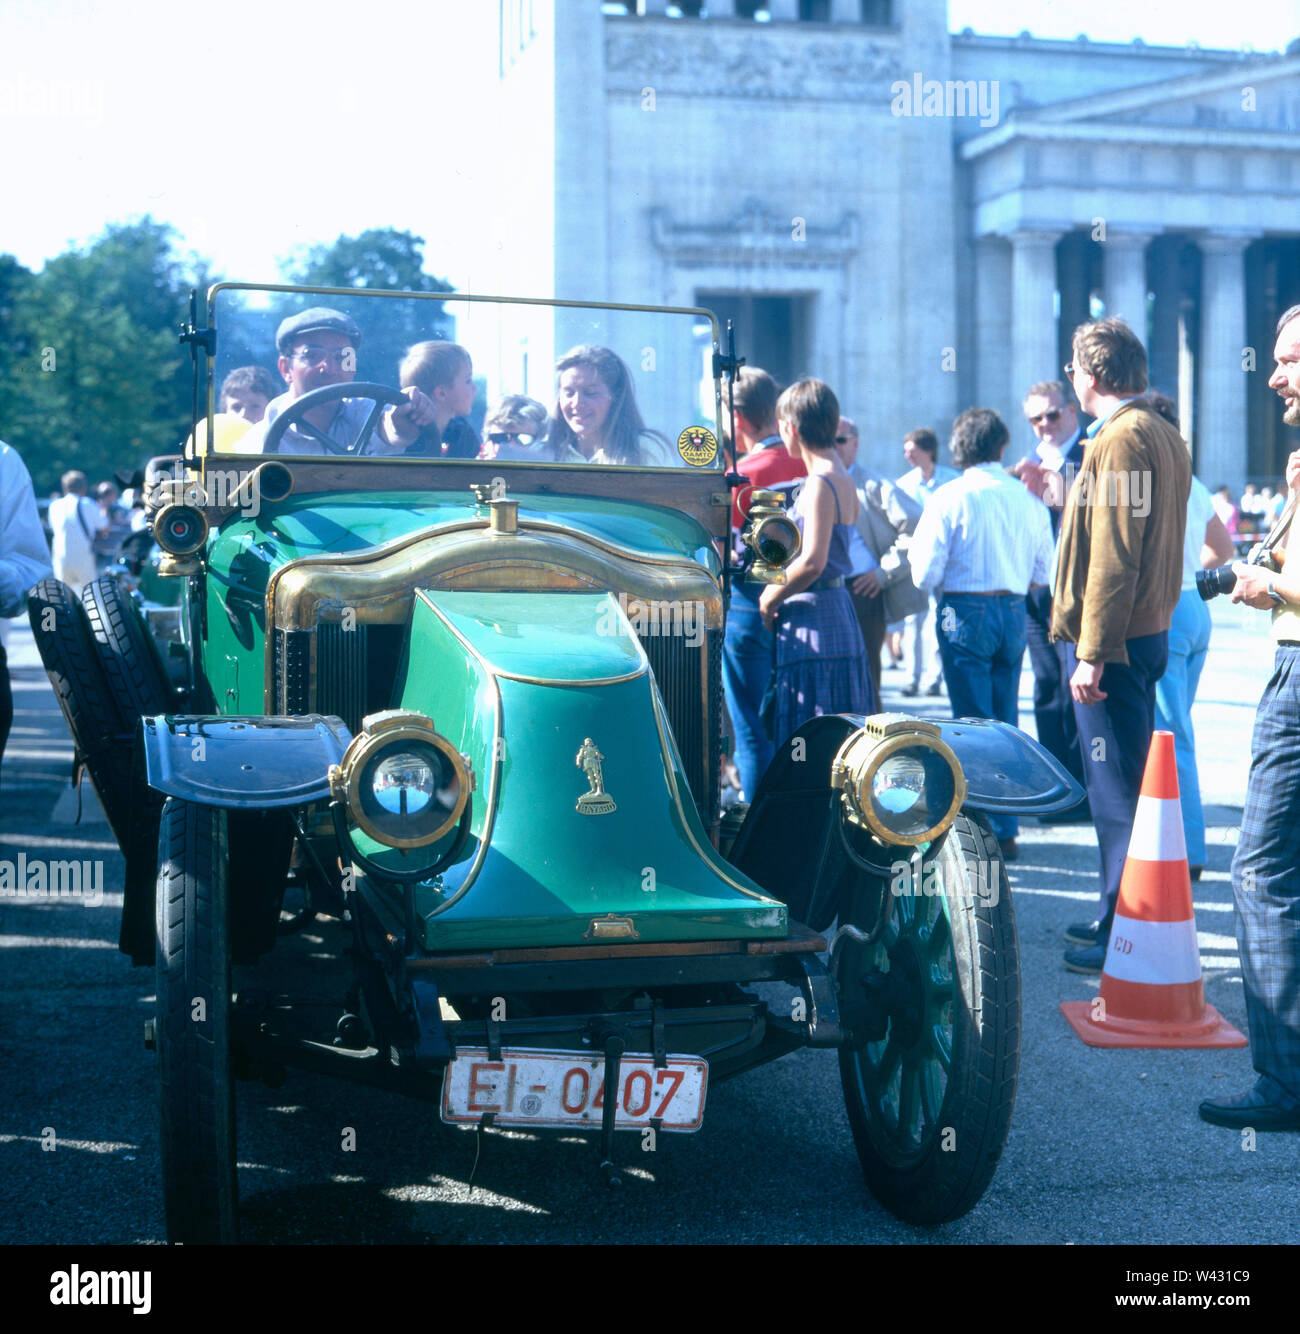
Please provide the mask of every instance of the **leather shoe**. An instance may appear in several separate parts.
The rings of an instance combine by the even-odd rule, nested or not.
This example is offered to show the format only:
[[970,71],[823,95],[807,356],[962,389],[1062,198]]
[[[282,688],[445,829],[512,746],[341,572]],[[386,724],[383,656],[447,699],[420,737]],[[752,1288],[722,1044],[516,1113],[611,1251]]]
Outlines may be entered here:
[[902,687],[901,694],[907,697],[914,697],[920,695],[920,689],[917,684],[913,683]]
[[925,690],[925,694],[930,697],[939,697],[943,692],[942,682],[936,681],[930,684]]
[[1106,943],[1100,942],[1089,947],[1065,951],[1063,956],[1066,969],[1073,972],[1083,974],[1099,974],[1103,971],[1107,949]]
[[1238,1129],[1250,1128],[1256,1131],[1300,1131],[1300,1107],[1288,1108],[1272,1102],[1256,1088],[1245,1093],[1220,1099],[1208,1099],[1200,1103],[1198,1113],[1201,1119],[1212,1124]]
[[1099,925],[1099,921],[1094,920],[1090,923],[1074,923],[1069,925],[1064,933],[1065,940],[1082,946],[1091,946],[1096,944]]
[[1014,837],[1009,839],[999,840],[999,846],[1002,857],[1005,862],[1013,862],[1017,860],[1019,855],[1017,840]]
[[1190,866],[1189,869],[1190,880],[1193,882],[1199,882],[1201,878],[1204,868],[1203,866]]

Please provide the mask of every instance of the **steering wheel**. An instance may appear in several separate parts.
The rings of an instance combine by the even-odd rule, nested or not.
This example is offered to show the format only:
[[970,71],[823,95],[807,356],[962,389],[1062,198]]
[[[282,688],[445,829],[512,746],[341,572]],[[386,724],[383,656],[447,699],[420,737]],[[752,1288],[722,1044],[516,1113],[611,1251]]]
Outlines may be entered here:
[[299,397],[276,416],[263,441],[262,452],[266,454],[278,453],[282,439],[289,426],[297,423],[312,409],[346,398],[358,398],[372,400],[374,405],[352,445],[339,445],[309,423],[303,423],[300,428],[309,434],[328,452],[339,455],[353,456],[363,454],[386,406],[407,404],[409,400],[402,391],[382,384],[358,381],[323,386]]

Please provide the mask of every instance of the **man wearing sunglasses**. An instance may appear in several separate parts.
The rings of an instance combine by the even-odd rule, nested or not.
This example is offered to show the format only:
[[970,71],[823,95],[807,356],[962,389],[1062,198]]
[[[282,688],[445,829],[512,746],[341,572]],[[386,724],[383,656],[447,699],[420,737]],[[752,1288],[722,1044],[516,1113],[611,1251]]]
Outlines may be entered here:
[[[1008,470],[1048,504],[1054,542],[1059,538],[1064,502],[1070,483],[1083,464],[1084,444],[1077,408],[1069,391],[1060,380],[1037,382],[1028,389],[1023,404],[1024,414],[1037,439],[1036,453]],[[1026,594],[1026,639],[1034,677],[1034,708],[1038,741],[1084,786],[1085,779],[1069,682],[1062,659],[1049,639],[1052,603],[1051,582]],[[1087,801],[1071,810],[1045,819],[1046,823],[1087,823],[1092,819]]]
[[[347,314],[330,308],[314,307],[284,319],[277,328],[278,369],[289,390],[269,402],[262,421],[252,427],[240,443],[240,453],[260,453],[267,432],[277,416],[295,400],[320,387],[351,382],[356,378],[356,350],[362,342],[362,332]],[[340,399],[311,410],[286,429],[277,449],[280,454],[319,455],[345,452],[356,441],[375,404],[370,399]],[[368,455],[390,455],[404,452],[434,416],[434,404],[421,390],[412,387],[404,390],[408,403],[386,408],[365,450]]]

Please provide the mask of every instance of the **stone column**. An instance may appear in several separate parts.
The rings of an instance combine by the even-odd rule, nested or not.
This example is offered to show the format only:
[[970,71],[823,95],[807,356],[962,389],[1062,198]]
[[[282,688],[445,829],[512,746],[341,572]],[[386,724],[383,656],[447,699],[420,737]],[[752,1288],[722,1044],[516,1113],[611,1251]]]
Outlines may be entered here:
[[[1196,411],[1194,454],[1197,474],[1211,485],[1225,483],[1239,493],[1248,471],[1246,377],[1242,364],[1246,330],[1245,307],[1244,250],[1254,237],[1211,233],[1198,241],[1202,253],[1200,371],[1200,391]],[[1262,353],[1266,358],[1272,349],[1265,348]]]
[[[831,22],[839,24],[861,24],[861,5],[860,0],[831,0]],[[710,7],[710,13],[714,12],[711,0]]]
[[1062,373],[1057,357],[1056,272],[1056,245],[1061,232],[1029,231],[1012,234],[1011,395],[1019,395],[1033,382],[1059,377]]
[[709,19],[723,19],[735,17],[735,0],[710,0],[707,7]]
[[1181,316],[1181,251],[1183,239],[1176,235],[1165,235],[1155,239],[1150,251],[1150,286],[1154,296],[1152,329],[1148,352],[1151,386],[1177,399],[1179,387],[1179,327]]
[[653,15],[661,15],[665,13],[668,0],[637,0],[636,9],[637,14],[642,16]]
[[1012,342],[1011,298],[1012,294],[1012,254],[1010,245],[1001,237],[991,236],[975,239],[974,341],[975,382],[972,402],[993,408],[1003,417],[1011,434],[1011,444],[1006,455],[1008,463],[1017,460],[1023,452],[1016,417],[1007,415],[1015,410],[1016,399],[1026,386],[1013,386],[1010,382],[1009,354]]
[[1060,293],[1057,350],[1057,366],[1049,379],[1066,380],[1062,366],[1072,358],[1072,336],[1075,329],[1090,318],[1089,251],[1086,233],[1076,232],[1065,238],[1057,248],[1058,289]]
[[1104,265],[1104,300],[1107,316],[1119,316],[1127,322],[1145,346],[1147,342],[1146,320],[1147,290],[1145,247],[1150,238],[1149,234],[1125,233],[1108,230],[1102,249]]
[[789,21],[793,22],[798,20],[798,0],[769,0],[767,5],[773,21]]

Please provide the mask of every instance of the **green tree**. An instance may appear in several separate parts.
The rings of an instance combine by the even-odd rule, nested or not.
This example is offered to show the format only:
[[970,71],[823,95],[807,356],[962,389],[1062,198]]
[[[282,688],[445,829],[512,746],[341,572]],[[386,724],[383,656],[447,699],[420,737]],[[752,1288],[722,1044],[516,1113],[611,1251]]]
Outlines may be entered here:
[[151,455],[173,451],[190,427],[190,360],[176,339],[191,284],[207,282],[206,264],[176,255],[174,230],[147,217],[136,222],[112,225],[84,251],[70,251],[48,262],[39,274],[28,274],[9,257],[0,257],[0,331],[7,354],[0,358],[0,435],[22,452],[40,492],[54,489],[62,472],[76,466],[95,483],[118,469],[135,467]]
[[[448,283],[424,272],[423,238],[410,232],[388,229],[368,229],[356,237],[342,236],[332,243],[299,249],[280,263],[290,282],[306,286],[439,293],[454,290]],[[365,332],[358,359],[357,379],[397,385],[399,363],[409,347],[426,339],[453,338],[454,323],[440,302],[365,300],[350,308],[344,298],[323,298],[297,301],[294,308],[323,304],[346,308]]]
[[452,291],[451,285],[424,272],[424,238],[409,232],[385,228],[367,230],[355,237],[341,236],[333,243],[300,248],[280,263],[290,282],[308,286],[366,288],[426,293]]
[[0,255],[0,436],[18,448],[22,435],[20,424],[30,413],[28,377],[39,363],[31,358],[32,336],[26,322],[30,308],[29,294],[34,276],[11,255]]

